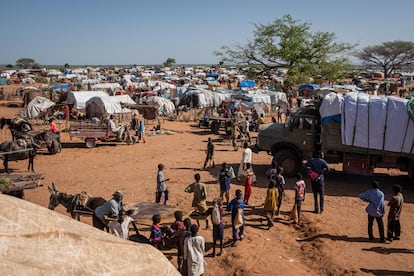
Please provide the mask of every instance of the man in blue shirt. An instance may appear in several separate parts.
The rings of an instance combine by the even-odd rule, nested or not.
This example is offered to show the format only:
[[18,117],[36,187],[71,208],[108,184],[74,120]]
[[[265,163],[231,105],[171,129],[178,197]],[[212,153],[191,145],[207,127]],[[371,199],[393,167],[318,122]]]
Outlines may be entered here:
[[314,211],[316,214],[319,213],[318,198],[319,194],[319,200],[320,210],[321,214],[324,210],[324,174],[329,172],[330,170],[329,166],[326,161],[322,157],[321,151],[315,154],[315,157],[309,160],[304,164],[304,168],[307,174],[310,176],[311,180],[312,191],[314,196]]
[[374,240],[373,231],[373,223],[374,219],[376,220],[378,225],[380,237],[380,241],[383,243],[388,243],[385,239],[384,230],[383,217],[385,213],[385,209],[384,194],[379,188],[380,185],[378,181],[372,181],[371,186],[372,184],[372,189],[360,194],[359,197],[362,200],[369,203],[365,211],[368,213],[368,232],[369,240]]
[[116,191],[113,195],[112,199],[108,201],[104,204],[96,208],[94,212],[93,219],[93,226],[97,228],[102,230],[106,227],[108,222],[105,217],[114,218],[118,217],[119,214],[122,209],[122,205],[123,193],[120,191]]
[[226,205],[227,204],[228,205],[230,197],[229,193],[230,187],[230,173],[227,166],[227,163],[224,162],[220,171],[219,172],[220,192],[220,197],[223,201],[224,198],[222,197],[225,196],[227,201]]

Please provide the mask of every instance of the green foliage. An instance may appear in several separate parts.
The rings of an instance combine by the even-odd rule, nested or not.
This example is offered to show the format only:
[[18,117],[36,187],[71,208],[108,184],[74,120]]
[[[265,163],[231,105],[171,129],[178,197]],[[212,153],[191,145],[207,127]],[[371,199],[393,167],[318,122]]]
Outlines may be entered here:
[[371,46],[366,47],[359,51],[355,53],[355,56],[361,60],[366,65],[372,65],[376,67],[380,67],[383,71],[385,77],[389,77],[395,70],[406,68],[414,64],[414,42],[406,41],[394,41],[390,42],[385,42],[381,44],[377,45]]
[[26,69],[31,68],[36,64],[36,61],[34,59],[30,58],[21,58],[17,60],[16,61],[16,66],[22,68]]
[[7,63],[6,68],[10,69],[14,67],[12,64],[8,64]]
[[255,72],[260,75],[268,75],[274,73],[277,69],[286,68],[288,71],[285,84],[289,86],[311,81],[335,81],[341,74],[341,70],[345,67],[348,62],[346,54],[355,47],[345,43],[339,43],[335,42],[335,34],[327,32],[310,32],[310,23],[302,23],[298,20],[293,19],[290,15],[286,15],[281,18],[268,25],[255,24],[254,38],[245,45],[236,44],[233,48],[227,46],[223,46],[220,51],[214,53],[223,62],[252,66],[256,67]]
[[176,62],[177,61],[173,58],[167,58],[167,60],[162,64],[166,67],[170,67],[173,66]]

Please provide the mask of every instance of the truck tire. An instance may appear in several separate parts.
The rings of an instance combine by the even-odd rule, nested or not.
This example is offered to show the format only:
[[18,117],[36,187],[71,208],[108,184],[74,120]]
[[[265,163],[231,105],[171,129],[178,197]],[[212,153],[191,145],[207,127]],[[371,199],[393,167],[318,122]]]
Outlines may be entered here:
[[282,149],[275,154],[275,158],[279,166],[283,167],[283,175],[286,176],[293,176],[300,170],[300,166],[301,164],[298,156],[293,151],[286,149]]
[[213,133],[218,133],[220,125],[220,123],[219,122],[215,120],[216,121],[212,121],[210,125],[210,128]]
[[85,140],[85,146],[88,148],[94,148],[96,146],[96,142],[95,139],[91,138],[89,138]]

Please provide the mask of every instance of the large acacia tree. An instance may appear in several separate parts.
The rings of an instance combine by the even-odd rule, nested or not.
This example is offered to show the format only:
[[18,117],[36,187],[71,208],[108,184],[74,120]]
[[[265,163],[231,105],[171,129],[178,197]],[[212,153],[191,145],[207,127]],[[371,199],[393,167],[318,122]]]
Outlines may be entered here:
[[381,68],[383,72],[385,77],[389,77],[395,70],[402,69],[411,65],[414,64],[414,42],[406,41],[394,41],[390,42],[383,42],[382,44],[371,46],[366,47],[356,53],[355,56],[361,60],[364,64],[373,66]]
[[239,65],[246,65],[254,69],[249,72],[252,75],[269,75],[282,68],[288,69],[286,81],[286,85],[293,85],[313,81],[319,83],[323,81],[335,81],[340,78],[344,68],[349,63],[346,54],[352,50],[354,46],[346,43],[341,43],[335,42],[336,37],[334,33],[326,32],[310,32],[311,23],[303,23],[298,20],[293,19],[290,15],[286,15],[281,18],[268,25],[259,24],[255,24],[254,36],[252,40],[248,40],[246,45],[237,44],[232,47],[227,46],[223,46],[220,51],[214,53],[224,62]]
[[16,60],[16,66],[22,68],[26,69],[31,68],[32,68],[37,65],[36,61],[34,59],[30,58],[18,58],[20,59]]

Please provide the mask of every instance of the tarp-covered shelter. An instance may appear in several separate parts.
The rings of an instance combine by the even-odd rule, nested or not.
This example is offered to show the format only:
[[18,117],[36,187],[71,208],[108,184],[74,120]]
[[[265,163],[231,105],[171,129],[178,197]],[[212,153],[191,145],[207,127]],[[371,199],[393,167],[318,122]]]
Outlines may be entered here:
[[103,115],[111,114],[128,113],[132,112],[130,109],[122,107],[121,103],[128,104],[136,104],[129,95],[119,95],[117,96],[97,96],[93,97],[86,102],[85,107],[85,114],[87,118],[100,117]]
[[189,86],[185,92],[181,92],[180,101],[180,105],[186,105],[190,107],[202,108],[215,107],[219,107],[223,101],[231,101],[231,94],[225,91],[221,90],[213,91],[205,89],[200,86]]
[[35,118],[45,115],[48,109],[55,105],[56,104],[52,101],[46,98],[39,96],[37,96],[27,104],[25,111],[25,117],[32,119]]
[[73,110],[79,110],[83,111],[85,109],[85,105],[87,101],[93,97],[98,96],[109,96],[106,92],[100,91],[69,91],[67,95],[67,99],[66,101],[68,105],[73,105]]
[[138,243],[122,239],[84,223],[75,220],[69,217],[30,202],[6,195],[0,195],[1,220],[0,227],[0,254],[2,258],[0,265],[0,271],[8,275],[29,275],[33,276],[42,275],[180,275],[177,270],[165,256],[151,245]]
[[414,121],[409,118],[407,108],[408,100],[392,96],[371,96],[365,93],[358,93],[352,92],[345,95],[342,106],[341,124],[342,140],[343,145],[350,145],[365,148],[405,153],[414,153]]
[[253,88],[257,85],[256,84],[254,80],[244,80],[240,82],[239,87],[242,88]]
[[175,106],[171,100],[161,97],[155,96],[151,96],[146,99],[145,103],[150,106],[154,106],[157,108],[158,114],[158,115],[167,116],[171,115],[175,113]]

